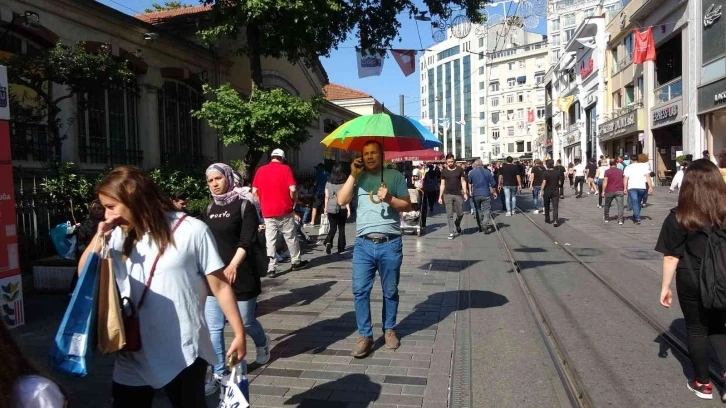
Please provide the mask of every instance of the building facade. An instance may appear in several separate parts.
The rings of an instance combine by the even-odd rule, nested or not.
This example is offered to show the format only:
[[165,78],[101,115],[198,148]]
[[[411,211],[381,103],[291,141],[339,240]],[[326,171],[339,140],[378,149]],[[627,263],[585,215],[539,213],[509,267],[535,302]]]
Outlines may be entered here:
[[[175,11],[130,16],[96,2],[61,0],[50,2],[38,0],[9,0],[0,5],[0,18],[4,32],[0,48],[2,53],[34,52],[60,42],[67,45],[85,41],[87,48],[108,44],[114,56],[128,60],[134,71],[135,85],[126,89],[100,89],[86,96],[89,103],[82,107],[77,98],[66,99],[61,105],[61,134],[65,136],[60,157],[64,161],[73,161],[81,171],[99,171],[109,166],[129,164],[148,169],[157,167],[171,158],[186,160],[198,159],[224,161],[244,158],[247,148],[243,146],[222,146],[215,131],[191,116],[190,111],[200,106],[203,100],[201,87],[205,82],[214,85],[228,82],[243,95],[249,95],[252,86],[248,59],[234,55],[233,50],[213,52],[195,42],[194,34],[209,8],[197,6]],[[266,87],[277,87],[305,99],[321,93],[328,80],[320,62],[292,64],[288,61],[262,58],[263,78]],[[44,163],[55,156],[45,123],[31,124],[13,123],[11,138],[13,165],[24,170],[41,170]],[[324,159],[321,143],[326,115],[341,119],[354,118],[354,113],[329,103],[324,106],[321,118],[310,126],[311,139],[297,150],[287,152],[293,169],[308,169]],[[56,84],[51,84],[53,94],[61,96],[66,90]]]
[[[432,129],[442,141],[444,151],[453,153],[457,158],[481,158],[488,160],[495,156],[494,147],[502,142],[494,142],[490,129],[489,112],[494,110],[506,116],[500,105],[492,107],[489,98],[491,74],[493,67],[497,82],[504,77],[502,86],[493,92],[500,94],[508,88],[507,79],[512,75],[516,81],[513,89],[519,86],[523,92],[536,84],[535,72],[546,72],[546,58],[539,55],[546,52],[543,35],[525,31],[521,28],[509,29],[503,23],[490,27],[474,26],[464,38],[456,38],[449,28],[445,40],[425,51],[419,60],[421,96],[421,122]],[[529,141],[529,151],[514,152],[520,155],[531,154],[533,141],[529,134],[530,130],[536,135],[535,126],[527,126],[524,144],[525,150]],[[531,102],[512,103],[511,109],[531,111],[537,98],[531,94]],[[525,82],[517,83],[517,77],[523,77]],[[514,66],[509,70],[510,62]],[[504,68],[499,67],[500,62]]]
[[[701,51],[701,56],[696,53],[689,53],[696,58],[698,70],[701,74],[698,87],[696,91],[697,110],[703,129],[703,148],[708,150],[714,155],[721,153],[726,147],[726,24],[721,16],[726,9],[726,1],[722,0],[693,0],[695,9],[693,13],[698,17],[694,24],[698,29],[696,42]],[[688,151],[696,157],[700,157],[699,149]]]

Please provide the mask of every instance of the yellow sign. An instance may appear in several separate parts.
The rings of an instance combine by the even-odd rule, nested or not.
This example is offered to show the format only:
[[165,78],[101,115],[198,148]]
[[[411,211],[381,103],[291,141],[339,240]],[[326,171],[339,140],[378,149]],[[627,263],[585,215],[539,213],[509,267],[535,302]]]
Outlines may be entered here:
[[557,99],[557,106],[560,110],[561,111],[566,112],[574,101],[574,96],[570,96],[566,97]]
[[546,132],[545,131],[545,124],[541,123],[537,125],[537,135],[540,136],[544,136]]

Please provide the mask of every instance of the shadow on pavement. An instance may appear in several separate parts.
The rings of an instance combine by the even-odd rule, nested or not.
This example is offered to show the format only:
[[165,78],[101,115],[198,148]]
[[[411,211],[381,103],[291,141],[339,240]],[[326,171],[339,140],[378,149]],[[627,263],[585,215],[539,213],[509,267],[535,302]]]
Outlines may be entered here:
[[257,317],[263,316],[294,305],[299,306],[304,306],[309,305],[327,293],[337,281],[330,281],[300,288],[293,288],[287,293],[275,296],[257,303]]
[[547,252],[547,250],[543,248],[527,247],[524,247],[520,248],[515,248],[514,250],[515,252],[530,253],[540,253]]
[[427,271],[432,271],[445,272],[454,270],[458,271],[466,267],[472,266],[481,261],[478,260],[459,260],[441,259],[435,258],[430,260],[430,261],[418,266],[418,270],[419,269]]
[[[668,329],[668,333],[677,337],[687,345],[685,327],[685,320],[682,318],[678,318],[673,321]],[[693,370],[692,364],[689,358],[681,356],[678,352],[670,353],[675,358],[676,358],[681,365],[683,374],[686,379],[694,378],[695,374]],[[653,341],[659,344],[658,357],[663,358],[668,358],[671,347],[667,341],[659,334]],[[716,361],[716,357],[712,355],[712,360]],[[714,353],[711,348],[711,353]]]
[[300,394],[295,395],[284,402],[285,405],[295,405],[300,408],[346,408],[352,406],[367,406],[378,400],[382,390],[382,385],[372,382],[368,375],[362,374],[349,374],[337,380],[321,384],[310,389]]

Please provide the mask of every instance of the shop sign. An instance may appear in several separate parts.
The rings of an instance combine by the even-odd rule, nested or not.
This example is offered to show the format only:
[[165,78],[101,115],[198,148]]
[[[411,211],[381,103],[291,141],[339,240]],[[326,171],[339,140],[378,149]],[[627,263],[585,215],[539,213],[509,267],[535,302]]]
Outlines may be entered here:
[[714,24],[715,21],[720,18],[722,14],[721,9],[722,11],[722,5],[711,4],[708,8],[704,16],[703,23],[704,27],[707,28]]
[[653,127],[657,127],[671,124],[677,121],[680,116],[681,108],[681,101],[677,101],[679,102],[663,107],[659,107],[652,110],[652,123]]
[[715,82],[699,87],[697,91],[698,95],[698,112],[699,114],[726,107],[726,79],[722,79]]
[[634,110],[613,120],[600,125],[599,130],[599,134],[602,141],[608,140],[620,136],[635,132],[638,128],[637,111]]
[[594,70],[594,63],[592,58],[588,58],[590,59],[587,62],[583,61],[581,62],[580,69],[580,75],[582,79],[584,79],[591,74]]
[[577,143],[579,143],[580,139],[580,132],[581,131],[577,130],[573,132],[572,132],[566,137],[566,141],[565,145],[568,146]]

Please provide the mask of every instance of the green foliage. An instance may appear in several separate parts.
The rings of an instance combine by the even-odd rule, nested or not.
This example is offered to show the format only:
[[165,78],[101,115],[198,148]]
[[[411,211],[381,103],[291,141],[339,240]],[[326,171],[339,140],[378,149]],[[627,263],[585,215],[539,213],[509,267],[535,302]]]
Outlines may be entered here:
[[678,163],[680,163],[684,161],[686,161],[686,155],[683,155],[676,157],[675,161]]
[[308,140],[311,136],[308,129],[309,124],[318,118],[323,101],[323,97],[317,96],[310,101],[305,101],[280,89],[264,90],[255,88],[249,100],[242,99],[239,93],[227,83],[217,89],[205,84],[204,91],[208,98],[202,105],[200,110],[193,112],[193,117],[205,120],[209,126],[217,130],[221,141],[227,146],[234,144],[243,144],[258,152],[265,152],[278,147],[289,148],[297,148]]
[[163,5],[156,3],[152,3],[152,8],[147,8],[143,11],[146,13],[149,13],[162,11],[173,10],[190,7],[193,5],[185,4],[179,1],[166,1]]
[[[202,0],[206,4],[214,4],[215,25],[200,31],[199,36],[210,43],[222,38],[238,38],[245,27],[256,26],[258,38],[252,38],[247,31],[247,42],[237,50],[241,53],[249,56],[257,51],[262,57],[285,58],[294,63],[300,59],[313,60],[320,56],[329,56],[331,50],[335,49],[352,35],[358,37],[360,49],[374,51],[390,48],[396,40],[401,40],[398,33],[401,27],[399,14],[418,15],[421,11],[414,0],[384,1],[344,1],[338,0],[316,1],[284,0],[273,1],[265,0],[242,0],[236,1]],[[423,0],[431,17],[449,17],[452,9],[462,9],[473,23],[484,21],[481,11],[488,0]]]
[[60,203],[70,209],[78,221],[88,212],[90,203],[95,197],[94,187],[106,176],[108,170],[95,175],[85,174],[80,174],[74,166],[74,162],[49,162],[44,164],[46,174],[41,185],[44,192],[52,202]]
[[209,197],[202,199],[187,199],[187,212],[194,216],[199,216],[205,214],[210,203],[211,199]]

